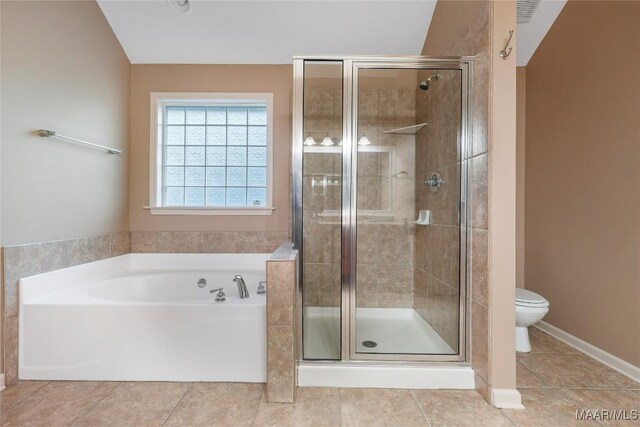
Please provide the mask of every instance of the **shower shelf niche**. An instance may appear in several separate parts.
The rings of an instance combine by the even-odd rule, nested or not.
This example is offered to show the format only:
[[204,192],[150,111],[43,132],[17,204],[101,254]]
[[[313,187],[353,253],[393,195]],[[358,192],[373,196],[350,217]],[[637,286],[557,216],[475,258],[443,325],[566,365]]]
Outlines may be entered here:
[[383,134],[408,134],[410,135],[415,134],[418,132],[428,124],[425,122],[426,123],[422,123],[410,126],[384,131]]

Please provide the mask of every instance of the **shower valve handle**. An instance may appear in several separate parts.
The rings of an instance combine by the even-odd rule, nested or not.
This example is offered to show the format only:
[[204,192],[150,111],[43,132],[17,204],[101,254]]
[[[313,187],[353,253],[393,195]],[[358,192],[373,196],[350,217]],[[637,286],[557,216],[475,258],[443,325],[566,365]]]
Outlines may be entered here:
[[222,287],[221,288],[215,289],[210,290],[210,293],[214,293],[217,292],[215,300],[215,302],[222,302],[226,301],[226,297]]

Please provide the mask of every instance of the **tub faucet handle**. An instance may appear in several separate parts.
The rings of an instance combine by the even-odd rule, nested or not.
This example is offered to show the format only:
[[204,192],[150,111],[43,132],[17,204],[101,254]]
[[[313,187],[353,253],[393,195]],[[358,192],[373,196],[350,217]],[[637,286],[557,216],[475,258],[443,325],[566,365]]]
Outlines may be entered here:
[[202,278],[200,278],[197,283],[197,286],[200,288],[204,288],[207,284],[207,283],[206,279]]
[[258,287],[256,293],[259,294],[266,294],[266,290],[265,286],[267,282],[265,281],[259,281]]
[[221,288],[215,289],[210,290],[210,293],[214,293],[217,292],[215,300],[215,302],[222,302],[226,301],[226,297],[222,287]]

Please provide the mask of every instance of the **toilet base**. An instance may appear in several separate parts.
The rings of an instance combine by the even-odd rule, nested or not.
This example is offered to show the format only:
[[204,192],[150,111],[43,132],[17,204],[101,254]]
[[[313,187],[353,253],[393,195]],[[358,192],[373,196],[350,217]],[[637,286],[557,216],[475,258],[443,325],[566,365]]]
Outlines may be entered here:
[[528,327],[516,327],[515,330],[516,337],[515,338],[516,343],[515,347],[517,352],[527,352],[527,353],[531,351],[531,347],[528,330]]

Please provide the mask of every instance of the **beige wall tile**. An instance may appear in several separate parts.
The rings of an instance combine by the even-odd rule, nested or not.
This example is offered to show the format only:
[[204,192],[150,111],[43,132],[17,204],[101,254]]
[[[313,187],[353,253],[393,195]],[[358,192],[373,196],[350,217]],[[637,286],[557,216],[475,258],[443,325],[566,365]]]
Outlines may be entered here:
[[14,384],[18,379],[18,329],[19,325],[18,320],[18,316],[13,316],[4,319],[4,343],[3,347],[4,355],[4,364],[5,384],[8,385]]
[[295,305],[296,277],[296,266],[294,262],[289,262],[279,261],[277,262],[267,262],[267,284],[268,288],[267,299],[267,326],[288,326],[293,329]]
[[4,316],[9,317],[18,314],[18,281],[20,278],[42,273],[67,267],[68,263],[68,241],[57,241],[53,242],[39,243],[26,245],[3,247],[4,274],[4,295],[5,299]]
[[472,317],[471,328],[472,354],[471,360],[473,369],[480,377],[486,381],[489,379],[489,356],[488,352],[489,344],[489,310],[485,307],[473,301],[471,308],[471,313]]
[[130,233],[128,232],[112,233],[110,236],[110,252],[113,257],[127,254],[131,252],[131,244]]
[[103,235],[88,238],[74,239],[68,241],[68,266],[73,266],[108,258],[111,256],[111,252],[110,235]]
[[157,252],[164,253],[198,253],[202,251],[202,232],[157,232]]
[[471,229],[471,234],[471,285],[472,299],[477,302],[485,306],[488,306],[488,244],[488,232],[484,230]]
[[273,403],[293,403],[295,399],[295,355],[294,350],[295,340],[293,336],[293,328],[290,326],[268,326],[267,377],[266,393],[267,401]]
[[489,105],[488,96],[488,79],[485,79],[473,88],[473,102],[472,109],[473,113],[472,136],[472,155],[478,155],[488,151],[488,109]]
[[470,181],[469,185],[470,189],[471,213],[471,226],[474,228],[488,230],[488,155],[484,154],[471,159]]
[[157,252],[158,242],[157,236],[157,232],[149,231],[131,231],[131,251],[134,253],[150,253]]

